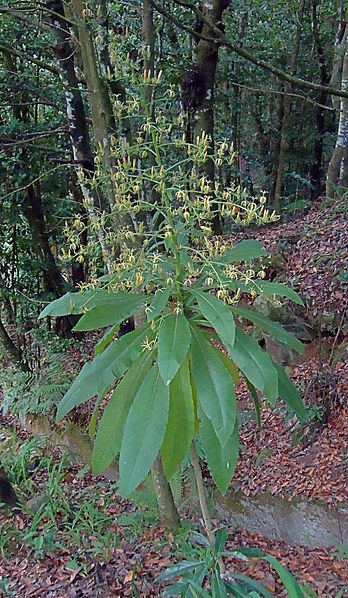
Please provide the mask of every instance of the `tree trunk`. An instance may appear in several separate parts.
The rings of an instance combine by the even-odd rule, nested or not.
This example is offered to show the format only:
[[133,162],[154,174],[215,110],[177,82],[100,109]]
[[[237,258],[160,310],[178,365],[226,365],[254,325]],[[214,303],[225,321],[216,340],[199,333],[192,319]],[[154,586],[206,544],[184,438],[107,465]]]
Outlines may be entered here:
[[42,269],[45,291],[53,294],[54,298],[59,298],[68,290],[69,284],[65,280],[61,274],[51,250],[50,244],[45,225],[43,207],[40,194],[36,193],[33,185],[28,186],[27,196],[28,200],[24,206],[24,212],[30,226],[34,243],[35,244],[40,258]]
[[[210,143],[210,156],[214,151],[214,93],[217,63],[218,63],[218,45],[201,39],[196,47],[196,61],[194,68],[199,79],[199,83],[200,87],[199,91],[200,97],[196,104],[196,109],[194,115],[194,138],[200,137],[203,132],[208,136]],[[221,26],[221,20],[225,4],[222,0],[213,0],[209,3],[204,3],[204,12],[216,26]],[[213,186],[215,177],[213,158],[208,157],[204,168],[204,172]],[[219,214],[215,214],[213,222],[214,234],[221,234],[222,230]],[[215,36],[209,26],[204,22],[202,30],[202,35],[213,38]]]
[[22,360],[22,353],[21,349],[16,346],[12,340],[5,327],[1,319],[0,320],[0,343],[6,352],[9,356],[12,362],[24,372],[28,372],[29,368],[27,364]]
[[[321,189],[321,183],[323,174],[322,169],[323,145],[325,130],[325,108],[328,98],[327,92],[321,92],[318,98],[319,106],[317,106],[315,115],[316,125],[316,136],[314,141],[313,154],[313,162],[310,170],[311,192],[311,199],[314,199],[320,195]],[[314,43],[317,51],[321,85],[329,85],[329,79],[323,46],[320,39],[317,18],[317,8],[320,0],[313,0],[312,9],[312,30]]]
[[[114,188],[110,172],[113,166],[113,161],[111,157],[110,136],[117,131],[109,91],[109,87],[105,78],[101,75],[94,44],[87,26],[84,14],[84,9],[83,0],[72,0],[73,17],[76,23],[82,58],[84,75],[89,93],[88,96],[91,112],[95,140],[99,150],[101,152],[104,171],[104,185],[106,200],[106,205],[101,206],[105,212],[109,209],[112,213],[114,205]],[[118,215],[117,220],[113,219],[113,223],[116,228],[131,225],[132,221],[130,215]]]
[[[112,79],[109,75],[111,74],[113,68],[111,62],[109,48],[109,12],[107,0],[98,0],[98,14],[97,19],[100,42],[96,48],[98,54],[101,78],[103,78],[105,87],[110,90],[113,95],[117,96],[122,103],[126,103],[126,91],[121,81]],[[123,137],[129,141],[131,140],[131,120],[127,117],[123,117],[118,121],[119,128],[118,132],[121,137]]]
[[[155,40],[153,16],[153,8],[149,0],[143,0],[142,9],[142,34],[144,49],[144,53],[145,57],[144,62],[144,70],[150,73],[151,77],[153,77],[155,72],[155,59],[154,55],[155,49]],[[154,97],[155,90],[153,85],[147,85],[144,92],[145,96],[147,115],[155,122],[156,118]],[[156,188],[156,184],[149,182],[148,185],[149,194],[151,203],[156,206],[160,201],[160,195]],[[149,157],[150,166],[156,166],[156,158],[153,152],[150,152]],[[158,228],[163,219],[162,215],[157,215],[156,228]],[[140,214],[140,219],[145,220],[146,218],[146,214]],[[154,212],[150,215],[154,216]],[[159,244],[159,250],[161,247]]]
[[284,95],[280,94],[277,99],[276,106],[276,122],[274,128],[275,132],[272,137],[271,142],[271,154],[273,158],[273,165],[271,169],[271,173],[269,187],[269,199],[270,203],[274,203],[275,191],[277,179],[278,166],[280,150],[280,146],[282,126],[284,111]]
[[93,178],[95,168],[85,110],[79,87],[79,83],[75,71],[74,54],[70,45],[71,35],[64,17],[65,15],[62,0],[49,0],[47,4],[49,9],[55,12],[50,16],[50,25],[54,43],[53,50],[58,66],[61,80],[65,94],[68,123],[73,155],[77,176],[91,223],[95,227],[105,263],[110,267],[110,254],[105,239],[102,227],[98,226],[98,217],[97,210],[100,206],[97,193],[90,188],[89,182]]
[[[284,171],[286,162],[286,156],[289,145],[288,139],[291,123],[291,95],[292,87],[291,83],[286,83],[285,88],[284,105],[282,128],[279,152],[277,176],[274,197],[274,205],[278,214],[281,214],[281,197],[283,186]],[[302,26],[304,10],[305,0],[301,0],[300,3],[297,15],[297,23],[293,50],[291,56],[290,69],[291,77],[296,74]]]
[[[340,111],[337,137],[335,147],[327,170],[326,187],[326,197],[333,198],[340,184],[342,185],[346,177],[346,169],[345,158],[347,150],[348,138],[348,99],[340,97],[339,106]],[[348,91],[348,28],[346,24],[346,20],[348,16],[348,9],[345,10],[345,18],[344,31],[342,35],[343,24],[340,21],[339,31],[336,37],[335,46],[335,53],[332,77],[330,81],[338,83],[341,74],[341,84],[337,86],[343,91]]]
[[179,514],[176,508],[170,486],[165,476],[160,454],[156,459],[151,469],[151,474],[157,498],[159,512],[162,523],[164,524],[166,528],[173,530],[179,529],[181,526]]
[[0,463],[0,502],[1,502],[7,505],[11,508],[14,508],[17,504],[17,498],[7,475],[4,469]]
[[[107,175],[111,168],[110,145],[110,133],[115,130],[115,122],[108,89],[104,78],[99,73],[97,58],[94,45],[87,27],[84,14],[83,0],[72,0],[73,15],[76,23],[83,64],[83,70],[89,93],[88,95],[91,111],[95,140],[100,151],[102,151],[104,169]],[[108,203],[111,209],[113,205],[113,199],[111,179],[107,185],[108,193]]]

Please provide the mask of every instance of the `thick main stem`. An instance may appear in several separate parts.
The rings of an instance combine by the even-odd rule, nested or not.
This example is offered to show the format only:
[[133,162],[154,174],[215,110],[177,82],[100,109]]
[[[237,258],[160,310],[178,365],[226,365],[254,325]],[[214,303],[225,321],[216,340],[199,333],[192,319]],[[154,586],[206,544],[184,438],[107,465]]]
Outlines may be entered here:
[[190,448],[191,458],[195,476],[199,501],[204,523],[205,530],[209,541],[213,546],[215,542],[215,536],[213,530],[210,516],[207,504],[202,475],[201,469],[195,447],[194,441],[193,440]]
[[166,527],[171,530],[176,530],[180,528],[181,524],[179,515],[175,505],[171,489],[165,475],[160,455],[158,455],[151,469],[151,475],[156,493],[160,518]]

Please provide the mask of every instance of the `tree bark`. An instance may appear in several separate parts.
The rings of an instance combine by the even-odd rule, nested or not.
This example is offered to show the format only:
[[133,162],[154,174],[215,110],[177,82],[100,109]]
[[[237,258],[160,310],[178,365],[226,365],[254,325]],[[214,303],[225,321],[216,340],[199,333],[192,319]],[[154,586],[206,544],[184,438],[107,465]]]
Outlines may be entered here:
[[[107,0],[98,0],[98,15],[97,19],[98,25],[98,31],[101,42],[97,47],[100,69],[100,74],[104,81],[104,86],[124,104],[126,101],[126,91],[121,81],[109,77],[112,71],[112,67],[109,49],[109,13]],[[122,117],[118,123],[118,134],[129,141],[131,140],[131,123],[129,117]]]
[[[311,191],[311,199],[314,199],[320,195],[321,189],[321,184],[323,173],[322,169],[323,149],[323,145],[325,130],[325,108],[328,98],[328,92],[320,92],[318,99],[319,105],[316,109],[315,119],[316,121],[316,136],[314,141],[313,154],[313,160],[310,171]],[[313,0],[312,7],[312,31],[314,43],[317,52],[320,75],[321,85],[328,85],[329,79],[325,57],[325,53],[321,42],[320,37],[317,19],[317,8],[319,4],[319,0]]]
[[0,463],[0,502],[1,502],[7,505],[11,508],[14,508],[18,503],[16,495],[7,475],[4,469]]
[[[155,39],[153,15],[153,9],[149,0],[143,0],[142,9],[142,36],[144,48],[144,53],[145,57],[144,62],[144,70],[150,73],[150,76],[153,77],[155,72]],[[154,97],[155,90],[152,84],[146,86],[144,91],[145,97],[147,114],[154,123],[156,119]],[[154,206],[160,202],[160,195],[154,183],[149,182],[148,187],[150,199],[151,202]],[[149,157],[150,166],[156,167],[156,158],[153,152],[150,152]],[[163,219],[161,216],[158,216],[156,226],[158,228]],[[141,220],[146,220],[146,214],[140,214],[139,216]],[[150,215],[154,216],[154,212]]]
[[[115,122],[108,89],[105,79],[99,73],[98,63],[94,45],[87,27],[84,14],[83,0],[72,0],[73,15],[76,23],[82,58],[84,75],[89,93],[88,95],[91,111],[93,126],[93,130],[96,143],[102,153],[105,172],[107,175],[111,168],[110,145],[110,133],[115,130]],[[113,205],[113,198],[111,180],[107,184],[108,203],[111,209]]]
[[[340,184],[343,185],[346,180],[347,170],[346,159],[348,140],[348,99],[341,97],[339,101],[339,120],[338,129],[335,147],[328,167],[326,181],[326,197],[333,198]],[[331,79],[331,84],[335,84],[343,91],[348,91],[348,29],[347,25],[348,13],[348,8],[344,9],[343,1],[340,4],[340,17],[338,30],[335,41],[334,57],[332,74]],[[337,108],[337,103],[333,103]]]
[[6,352],[9,356],[12,362],[24,372],[28,372],[29,368],[27,364],[23,361],[22,357],[22,353],[21,349],[16,346],[12,340],[5,327],[1,319],[0,320],[0,342]]
[[[281,214],[281,198],[283,186],[284,171],[286,162],[286,156],[289,145],[288,139],[291,123],[291,95],[285,95],[284,98],[282,127],[279,153],[277,175],[274,197],[274,205],[278,214]],[[293,49],[290,64],[290,71],[292,76],[296,75],[298,57],[300,44],[301,32],[304,12],[305,0],[300,0],[300,3],[297,15],[297,23]],[[285,85],[285,93],[290,94],[292,90],[292,86],[290,82]]]
[[151,469],[151,474],[157,498],[159,512],[162,523],[164,524],[166,528],[173,530],[179,529],[181,527],[180,518],[177,510],[174,501],[170,486],[165,476],[160,454],[156,459]]
[[98,240],[101,247],[104,261],[110,268],[110,255],[102,229],[98,224],[98,216],[97,211],[100,207],[97,193],[90,188],[89,182],[93,179],[95,168],[85,110],[79,87],[79,83],[75,71],[74,55],[70,43],[71,35],[67,27],[63,5],[61,0],[49,0],[46,5],[55,13],[50,19],[51,31],[54,43],[53,50],[58,65],[60,77],[65,94],[68,123],[74,162],[77,176],[91,223],[97,232]]
[[[218,44],[200,39],[195,51],[196,57],[196,62],[194,67],[199,77],[200,92],[200,97],[196,104],[196,109],[194,115],[194,138],[200,137],[203,132],[208,136],[210,143],[210,155],[214,153],[214,92],[216,75],[216,71],[218,60]],[[204,12],[217,27],[221,27],[221,20],[225,5],[224,0],[212,0],[212,3],[205,3]],[[213,186],[215,177],[214,162],[212,158],[208,156],[204,169],[204,172]],[[215,234],[221,234],[222,230],[219,214],[215,214],[213,222],[213,229]],[[208,24],[204,22],[202,29],[202,36],[216,37]]]
[[27,196],[27,201],[24,206],[24,212],[30,226],[34,243],[36,246],[40,259],[43,276],[45,291],[52,293],[55,298],[59,298],[68,290],[69,284],[61,274],[51,250],[48,236],[46,230],[43,207],[40,195],[35,190],[32,184],[28,187]]
[[[341,186],[346,175],[346,168],[344,163],[344,159],[346,155],[348,143],[348,100],[344,98],[341,98],[340,103],[340,108],[339,123],[336,144],[328,167],[326,185],[326,196],[329,198],[333,198],[340,185]],[[346,34],[345,36],[345,52],[343,62],[341,90],[348,90],[348,42]]]
[[276,120],[274,128],[274,133],[270,142],[271,146],[271,153],[273,160],[273,165],[271,169],[271,173],[269,187],[269,199],[270,203],[274,203],[275,190],[276,186],[280,148],[281,135],[284,110],[284,95],[282,94],[277,98],[276,105]]

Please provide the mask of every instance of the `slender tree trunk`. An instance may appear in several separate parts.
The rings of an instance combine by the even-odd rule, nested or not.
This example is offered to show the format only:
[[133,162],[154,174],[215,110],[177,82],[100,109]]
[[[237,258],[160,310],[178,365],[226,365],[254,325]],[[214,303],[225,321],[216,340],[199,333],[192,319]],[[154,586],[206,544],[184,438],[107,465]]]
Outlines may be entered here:
[[[100,69],[100,74],[104,81],[104,86],[124,104],[126,101],[126,91],[121,81],[115,80],[110,76],[112,72],[112,67],[109,49],[109,12],[107,0],[98,0],[98,15],[97,19],[98,25],[98,31],[100,42],[96,49],[98,54]],[[131,140],[131,123],[129,117],[122,117],[116,125],[118,125],[118,134],[129,141]]]
[[258,141],[263,162],[264,166],[265,173],[268,179],[270,178],[272,171],[271,148],[271,140],[269,135],[265,132],[264,125],[262,121],[262,99],[257,94],[255,100],[256,98],[255,106],[252,106],[251,109],[252,115],[254,119],[256,127],[256,136]]
[[[84,12],[83,0],[72,0],[73,17],[76,23],[83,64],[83,69],[89,93],[88,96],[90,104],[95,140],[99,149],[102,153],[105,172],[107,179],[112,163],[110,153],[110,134],[116,130],[114,117],[108,89],[105,79],[100,75],[98,63],[94,45],[86,24]],[[108,203],[111,209],[113,206],[113,197],[111,179],[106,184],[108,199]]]
[[[327,92],[320,92],[318,99],[319,105],[316,109],[315,119],[316,121],[316,136],[314,141],[313,154],[313,162],[310,170],[311,192],[311,198],[314,199],[320,195],[322,178],[323,174],[322,168],[323,150],[323,145],[325,130],[325,108],[328,98]],[[322,85],[328,85],[329,79],[325,57],[325,55],[320,38],[317,20],[317,8],[320,0],[313,0],[312,9],[312,30],[314,43],[317,51],[320,74],[320,81]]]
[[[142,34],[144,49],[144,70],[149,73],[152,78],[155,73],[155,37],[153,15],[153,8],[149,0],[143,0],[142,9]],[[154,85],[147,85],[145,88],[145,99],[147,106],[147,112],[151,120],[155,122],[156,118],[154,98],[155,90]],[[148,186],[151,204],[155,205],[160,202],[160,194],[156,189],[156,185],[150,182]],[[150,166],[156,166],[156,158],[153,152],[150,152],[149,157]],[[156,223],[156,227],[158,227],[163,218],[159,216]],[[145,215],[141,215],[141,219],[145,219]]]
[[[328,167],[326,181],[326,197],[333,198],[340,183],[343,185],[346,178],[346,171],[347,169],[345,157],[347,152],[348,136],[348,100],[344,98],[340,98],[338,103],[334,100],[333,105],[340,108],[338,130],[335,147]],[[342,0],[340,6],[340,15],[338,31],[335,40],[334,57],[332,73],[330,84],[331,84],[342,90],[348,90],[348,29],[347,25],[348,13],[348,8],[345,8]]]
[[[91,112],[95,141],[102,155],[102,160],[104,171],[104,185],[106,200],[106,205],[102,206],[104,211],[113,211],[114,203],[114,186],[112,181],[111,172],[114,165],[111,155],[110,137],[112,133],[116,134],[117,132],[109,90],[109,86],[105,77],[101,75],[101,71],[94,44],[86,23],[83,0],[72,0],[72,7],[73,17],[76,23],[82,58],[84,75],[89,93],[88,96]],[[131,225],[132,223],[130,216],[126,215],[119,216],[113,220],[115,228]],[[104,68],[105,66],[105,55],[104,57]]]
[[[334,53],[331,77],[330,80],[330,87],[339,89],[342,78],[343,61],[345,52],[345,38],[347,34],[346,30],[346,26],[348,14],[348,10],[345,6],[345,0],[340,0],[338,10],[338,26],[334,44]],[[339,100],[336,96],[331,96],[331,100],[335,108],[339,108]]]
[[[244,186],[243,169],[242,139],[243,141],[242,125],[243,96],[244,91],[238,85],[234,86],[233,100],[233,118],[234,124],[233,139],[234,149],[236,156],[236,164],[238,180],[238,184],[242,187]],[[242,48],[248,22],[248,10],[240,16],[238,24],[238,46]],[[234,81],[237,83],[242,83],[243,79],[241,66],[239,61],[237,60],[234,66]]]
[[61,297],[64,293],[68,289],[69,285],[62,275],[57,265],[51,250],[50,243],[46,230],[43,207],[40,195],[35,190],[33,185],[29,185],[27,193],[27,201],[24,207],[24,212],[31,228],[34,244],[36,245],[40,258],[43,275],[44,284],[46,292],[51,292],[55,298]]
[[[196,62],[194,66],[199,77],[201,89],[200,92],[200,100],[196,108],[194,115],[194,138],[200,137],[203,132],[207,135],[210,141],[210,154],[214,153],[214,92],[216,75],[216,71],[218,60],[218,45],[201,39],[196,47]],[[223,0],[213,0],[208,3],[204,3],[204,13],[210,18],[213,23],[219,27],[221,26],[221,20],[225,4]],[[208,157],[204,168],[204,172],[213,186],[215,177],[214,164],[214,160]],[[219,214],[215,214],[213,224],[214,234],[220,234],[222,232]],[[215,37],[209,26],[204,22],[202,30],[202,35],[209,37]]]
[[[284,172],[286,161],[286,156],[289,145],[288,139],[291,123],[291,104],[292,104],[290,95],[285,95],[284,100],[284,107],[280,145],[277,175],[274,197],[274,201],[275,209],[279,215],[281,212],[281,197],[283,185]],[[296,74],[302,26],[305,2],[305,0],[300,0],[300,3],[297,15],[297,23],[293,50],[291,55],[290,70],[292,77]],[[290,82],[285,85],[285,93],[290,94],[292,90],[292,86]]]
[[27,364],[22,360],[22,353],[21,349],[16,346],[12,340],[5,327],[1,319],[0,320],[0,343],[6,352],[9,356],[12,362],[24,372],[28,372],[29,368]]
[[53,50],[58,66],[61,80],[65,94],[69,131],[77,177],[80,185],[84,200],[84,204],[88,213],[91,223],[97,232],[98,240],[101,247],[104,261],[110,269],[111,263],[111,256],[104,237],[103,230],[98,224],[98,217],[99,199],[97,193],[90,188],[90,181],[93,179],[95,168],[85,110],[79,87],[79,83],[75,71],[74,54],[70,45],[71,35],[65,20],[64,8],[61,0],[50,0],[47,4],[49,9],[54,12],[50,19],[51,30],[54,43]]
[[278,166],[279,160],[280,148],[282,125],[284,113],[284,95],[282,94],[278,96],[276,104],[276,122],[274,127],[275,131],[272,137],[271,144],[271,151],[273,158],[273,165],[271,171],[269,190],[269,199],[270,203],[274,203],[275,191],[277,179]]
[[[348,100],[344,98],[340,98],[340,110],[339,123],[336,144],[328,167],[326,185],[326,196],[329,198],[333,198],[338,187],[343,181],[346,175],[345,158],[347,152],[348,140]],[[341,90],[348,91],[348,41],[346,38],[345,51],[343,62]]]

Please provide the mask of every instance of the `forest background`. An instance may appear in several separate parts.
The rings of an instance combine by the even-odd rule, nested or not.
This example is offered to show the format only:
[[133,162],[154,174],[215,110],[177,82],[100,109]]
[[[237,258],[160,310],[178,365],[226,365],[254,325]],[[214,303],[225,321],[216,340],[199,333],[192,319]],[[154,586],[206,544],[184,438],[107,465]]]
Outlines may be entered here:
[[[118,275],[126,263],[128,269],[139,249],[134,239],[150,236],[161,245],[172,233],[156,208],[167,186],[174,188],[173,215],[199,224],[195,242],[204,244],[204,238],[234,242],[242,231],[308,214],[319,202],[324,209],[339,198],[344,213],[348,178],[348,6],[344,0],[334,2],[315,0],[267,2],[216,0],[204,2],[146,0],[131,2],[92,2],[51,0],[44,2],[2,2],[0,9],[0,135],[1,169],[0,333],[2,356],[16,367],[4,374],[5,402],[2,409],[12,412],[50,413],[67,389],[73,374],[62,357],[79,337],[70,335],[77,320],[75,315],[37,320],[45,305],[68,292],[94,288],[103,277]],[[329,315],[330,334],[341,340],[344,304],[337,313]],[[151,294],[151,284],[140,270],[134,287]],[[193,206],[198,193],[201,201],[198,217]],[[246,269],[242,278],[247,284],[251,276]],[[265,274],[280,267],[276,260]],[[166,157],[163,165],[158,162],[159,152]],[[328,315],[314,313],[314,320]]]

